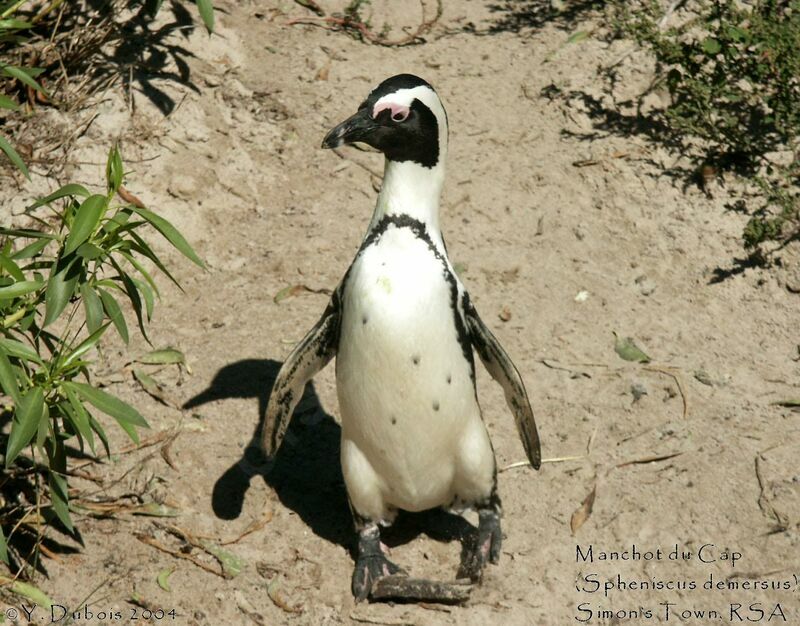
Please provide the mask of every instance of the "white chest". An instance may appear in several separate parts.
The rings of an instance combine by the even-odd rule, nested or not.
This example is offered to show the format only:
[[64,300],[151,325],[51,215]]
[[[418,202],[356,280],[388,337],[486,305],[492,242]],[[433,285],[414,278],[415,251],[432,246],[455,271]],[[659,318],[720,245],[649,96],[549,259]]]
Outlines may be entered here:
[[401,508],[412,508],[411,503],[438,504],[450,494],[460,449],[466,432],[480,423],[480,411],[476,401],[471,369],[459,341],[454,308],[459,293],[453,278],[448,278],[446,258],[409,229],[389,227],[378,242],[364,250],[351,269],[343,296],[342,324],[336,365],[338,391],[344,439],[353,441],[364,454],[377,473],[394,492]]

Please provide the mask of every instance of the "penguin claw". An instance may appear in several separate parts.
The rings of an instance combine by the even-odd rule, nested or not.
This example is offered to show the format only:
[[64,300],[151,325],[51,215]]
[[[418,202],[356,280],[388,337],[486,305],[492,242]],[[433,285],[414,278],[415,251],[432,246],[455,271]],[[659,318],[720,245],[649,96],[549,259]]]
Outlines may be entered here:
[[383,555],[376,555],[361,555],[356,562],[352,580],[352,592],[357,603],[368,598],[373,587],[379,579],[394,575],[408,576],[406,572]]
[[479,512],[479,522],[478,529],[473,541],[465,545],[463,556],[457,576],[459,578],[468,578],[473,582],[481,582],[484,568],[487,562],[494,564],[499,562],[502,539],[499,514],[493,510],[485,510]]

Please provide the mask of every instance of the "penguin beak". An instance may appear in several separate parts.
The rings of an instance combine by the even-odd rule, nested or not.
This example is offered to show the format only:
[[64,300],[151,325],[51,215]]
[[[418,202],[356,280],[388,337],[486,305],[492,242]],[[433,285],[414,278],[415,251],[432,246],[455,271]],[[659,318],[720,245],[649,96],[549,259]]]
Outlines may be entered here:
[[332,129],[328,133],[323,140],[322,144],[322,148],[336,148],[343,145],[366,140],[369,135],[380,126],[372,119],[368,108],[364,107],[355,114]]

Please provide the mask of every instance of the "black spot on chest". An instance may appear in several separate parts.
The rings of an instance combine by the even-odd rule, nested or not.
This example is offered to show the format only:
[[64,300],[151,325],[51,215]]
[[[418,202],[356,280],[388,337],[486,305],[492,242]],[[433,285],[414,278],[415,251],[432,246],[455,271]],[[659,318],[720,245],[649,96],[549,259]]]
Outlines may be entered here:
[[[411,230],[415,237],[425,243],[431,253],[439,262],[441,266],[442,275],[447,285],[449,293],[449,302],[452,313],[457,340],[460,346],[465,359],[469,364],[471,377],[474,382],[474,359],[471,340],[464,321],[459,311],[459,293],[457,280],[454,274],[450,270],[446,257],[434,243],[426,226],[423,222],[406,214],[384,216],[365,238],[353,263],[370,247],[377,244],[390,226]],[[469,299],[464,291],[461,304],[469,306]],[[350,269],[343,282],[347,280]]]

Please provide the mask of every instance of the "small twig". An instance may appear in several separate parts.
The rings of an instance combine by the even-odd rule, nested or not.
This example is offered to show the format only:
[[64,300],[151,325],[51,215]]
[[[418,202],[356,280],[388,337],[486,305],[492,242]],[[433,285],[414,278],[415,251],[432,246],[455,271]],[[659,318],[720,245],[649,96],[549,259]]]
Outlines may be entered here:
[[760,510],[765,516],[773,518],[781,530],[786,530],[788,527],[788,520],[784,519],[775,508],[767,494],[766,488],[766,484],[762,475],[760,463],[762,453],[758,453],[755,458],[755,472],[760,491],[759,497],[757,502]]
[[683,407],[683,411],[682,416],[685,421],[687,419],[689,407],[688,406],[688,398],[680,377],[679,373],[673,370],[656,366],[646,366],[642,368],[645,370],[664,374],[671,377],[675,381],[682,399]]
[[233,539],[219,541],[220,545],[229,545],[238,542],[245,537],[262,528],[273,519],[273,510],[268,509],[262,517],[261,519],[255,521],[248,525],[242,533]]
[[193,563],[202,569],[225,579],[225,576],[222,571],[208,565],[191,554],[184,553],[178,550],[174,550],[165,546],[152,537],[141,533],[135,533],[134,536],[140,541],[176,558],[187,560]]
[[[304,24],[322,27],[328,30],[347,30],[356,31],[365,40],[377,45],[388,47],[399,47],[419,43],[423,35],[428,32],[441,17],[443,10],[442,0],[437,0],[437,6],[436,13],[431,19],[423,20],[414,32],[398,39],[390,40],[381,35],[373,33],[365,23],[358,20],[356,15],[347,14],[343,16],[321,14],[319,18],[306,18],[302,17],[290,19],[285,25],[289,26],[299,24]],[[425,5],[424,0],[420,0],[424,17]]]

